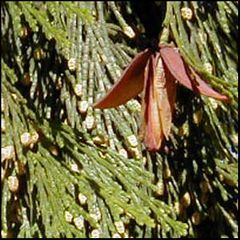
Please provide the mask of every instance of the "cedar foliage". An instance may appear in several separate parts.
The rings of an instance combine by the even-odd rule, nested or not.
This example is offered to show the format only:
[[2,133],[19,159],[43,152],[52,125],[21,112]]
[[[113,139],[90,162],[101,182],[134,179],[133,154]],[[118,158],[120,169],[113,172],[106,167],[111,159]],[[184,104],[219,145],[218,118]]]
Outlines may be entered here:
[[[1,206],[1,237],[27,238],[34,237],[54,238],[95,237],[140,237],[144,238],[179,237],[237,237],[238,232],[237,219],[238,203],[237,122],[238,118],[237,65],[238,1],[206,2],[156,2],[148,3],[108,2],[1,2],[1,124],[2,140],[1,185],[2,189]],[[186,62],[194,67],[208,82],[212,87],[231,98],[231,103],[227,104],[194,94],[178,85],[177,100],[171,136],[165,148],[156,153],[148,152],[138,137],[139,130],[140,98],[136,98],[117,108],[104,110],[92,109],[91,105],[107,92],[137,52],[151,45],[151,41],[175,42]],[[192,16],[184,15],[183,8],[191,9]]]

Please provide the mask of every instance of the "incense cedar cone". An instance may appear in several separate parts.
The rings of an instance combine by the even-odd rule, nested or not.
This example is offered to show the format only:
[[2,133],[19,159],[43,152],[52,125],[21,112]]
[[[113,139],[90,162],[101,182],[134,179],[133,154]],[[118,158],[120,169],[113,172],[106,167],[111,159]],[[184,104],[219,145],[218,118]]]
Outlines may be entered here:
[[122,75],[119,81],[115,83],[108,93],[101,99],[93,105],[93,107],[102,109],[116,107],[123,104],[143,91],[142,102],[142,126],[141,131],[143,134],[145,145],[149,151],[156,151],[160,149],[164,138],[168,139],[171,127],[172,117],[176,95],[176,86],[178,82],[196,93],[199,93],[223,101],[228,101],[228,97],[217,92],[202,80],[200,76],[196,73],[192,67],[186,64],[176,48],[174,46],[164,45],[160,45],[157,51],[154,51],[148,48],[136,55],[136,56],[125,70]]

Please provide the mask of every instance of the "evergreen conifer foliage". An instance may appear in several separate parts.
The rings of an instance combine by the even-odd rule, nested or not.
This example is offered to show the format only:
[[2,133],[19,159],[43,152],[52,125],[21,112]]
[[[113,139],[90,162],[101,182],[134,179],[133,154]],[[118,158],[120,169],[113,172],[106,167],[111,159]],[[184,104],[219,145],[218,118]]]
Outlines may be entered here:
[[[1,131],[2,135],[1,158],[1,236],[19,238],[49,237],[84,238],[140,237],[144,238],[185,237],[237,237],[238,231],[237,219],[238,203],[238,124],[237,59],[238,1],[206,2],[154,2],[150,4],[121,2],[25,2],[1,2]],[[157,43],[174,44],[186,63],[193,68],[213,89],[229,97],[229,102],[221,102],[192,92],[177,84],[175,108],[169,138],[158,152],[149,152],[140,137],[141,94],[120,107],[101,110],[92,107],[118,80],[124,70],[135,56],[146,48],[154,48]],[[153,17],[146,17],[146,12],[151,12]]]

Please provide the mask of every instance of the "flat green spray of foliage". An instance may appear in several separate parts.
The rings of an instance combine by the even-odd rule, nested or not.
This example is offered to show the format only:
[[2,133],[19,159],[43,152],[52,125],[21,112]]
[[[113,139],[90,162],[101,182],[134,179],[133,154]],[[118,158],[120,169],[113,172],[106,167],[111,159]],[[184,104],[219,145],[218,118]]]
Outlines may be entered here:
[[147,26],[155,27],[154,22],[142,22],[141,11],[136,12],[134,4],[127,2],[1,2],[1,121],[2,143],[1,180],[2,184],[1,219],[1,237],[28,238],[38,237],[42,238],[79,237],[86,238],[135,237],[149,238],[182,237],[237,237],[238,186],[237,141],[238,98],[237,89],[237,29],[238,1],[206,2],[156,2],[151,3],[162,22],[158,41],[167,43],[174,42],[187,63],[193,66],[213,88],[231,97],[231,103],[224,103],[194,94],[185,88],[178,86],[176,107],[170,139],[166,144],[166,148],[156,153],[149,153],[138,137],[140,122],[141,103],[140,98],[132,99],[126,104],[114,109],[101,110],[92,108],[92,104],[98,100],[119,78],[123,70],[148,41]]

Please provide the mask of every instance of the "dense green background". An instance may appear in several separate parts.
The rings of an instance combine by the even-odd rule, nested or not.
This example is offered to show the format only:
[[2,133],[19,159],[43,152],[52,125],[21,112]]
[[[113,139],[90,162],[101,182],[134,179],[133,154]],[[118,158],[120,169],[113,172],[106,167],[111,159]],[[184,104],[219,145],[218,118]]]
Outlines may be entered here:
[[[237,69],[238,14],[237,1],[205,2],[161,2],[146,3],[106,2],[1,2],[1,121],[2,143],[1,184],[2,189],[1,214],[1,237],[25,237],[68,237],[141,237],[145,238],[180,237],[237,237],[238,231],[236,215],[238,210],[237,151],[237,122],[238,118]],[[167,43],[174,42],[187,63],[194,67],[203,78],[215,89],[231,98],[231,103],[224,103],[197,95],[178,85],[176,108],[170,139],[166,144],[168,151],[161,150],[156,153],[149,153],[138,137],[140,122],[141,102],[139,97],[115,109],[99,110],[91,107],[119,78],[123,70],[137,53],[159,40]]]

